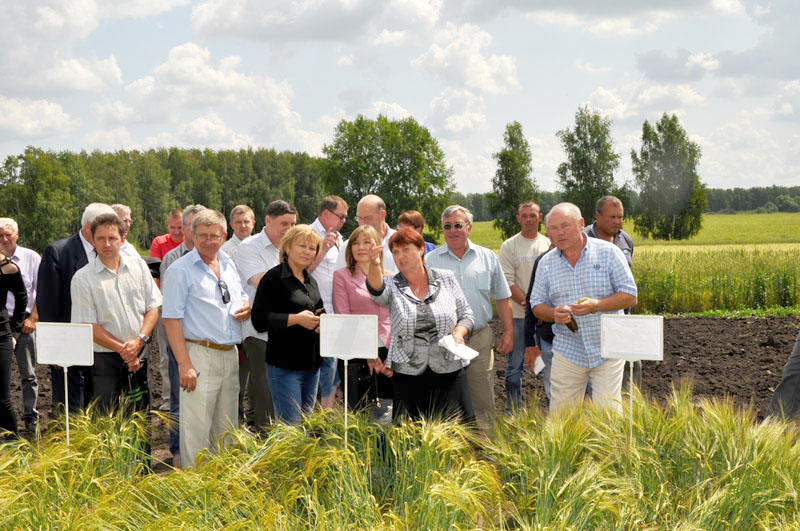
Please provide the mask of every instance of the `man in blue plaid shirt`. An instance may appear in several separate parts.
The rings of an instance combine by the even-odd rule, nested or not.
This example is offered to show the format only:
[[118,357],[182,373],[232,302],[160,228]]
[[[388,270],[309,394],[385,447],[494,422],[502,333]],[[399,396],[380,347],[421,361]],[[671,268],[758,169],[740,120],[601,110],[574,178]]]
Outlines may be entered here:
[[600,358],[600,314],[605,313],[622,313],[624,308],[635,306],[637,301],[637,288],[630,269],[621,250],[609,242],[588,237],[583,233],[584,221],[577,206],[570,203],[560,203],[552,208],[546,219],[547,234],[558,249],[545,255],[540,261],[530,301],[535,317],[554,322],[553,358],[551,372],[551,412],[568,403],[582,402],[588,380],[592,382],[592,401],[621,411],[621,388],[625,360]]

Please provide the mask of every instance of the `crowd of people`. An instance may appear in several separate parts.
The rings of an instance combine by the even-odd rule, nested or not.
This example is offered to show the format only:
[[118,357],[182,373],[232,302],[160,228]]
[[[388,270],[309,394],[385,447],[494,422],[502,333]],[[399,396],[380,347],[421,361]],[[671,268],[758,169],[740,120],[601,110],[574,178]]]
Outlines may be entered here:
[[[337,195],[324,198],[312,223],[297,224],[297,211],[285,200],[273,200],[266,208],[263,230],[254,235],[255,215],[250,206],[238,205],[226,216],[198,204],[169,212],[165,233],[153,240],[147,260],[126,239],[133,221],[128,206],[93,203],[85,208],[78,233],[50,244],[41,256],[16,244],[20,231],[13,219],[0,217],[0,298],[8,301],[0,314],[0,428],[9,438],[21,434],[10,395],[12,359],[16,359],[22,387],[24,432],[36,433],[38,422],[34,335],[37,321],[92,324],[94,365],[68,368],[68,393],[59,367],[50,367],[54,405],[77,410],[93,404],[102,413],[143,410],[151,407],[147,365],[152,338],[158,346],[162,405],[171,417],[170,446],[175,466],[193,466],[201,449],[217,450],[229,431],[241,424],[258,433],[274,422],[297,424],[316,407],[333,408],[335,392],[345,376],[341,362],[320,355],[320,320],[323,313],[377,316],[378,351],[374,359],[354,360],[347,374],[350,408],[375,411],[378,422],[438,416],[460,419],[488,436],[495,418],[495,354],[507,355],[505,378],[507,414],[523,407],[522,379],[525,364],[533,368],[541,356],[544,389],[551,411],[586,400],[620,411],[625,361],[600,357],[600,315],[627,312],[637,304],[637,287],[632,273],[633,241],[622,229],[624,210],[621,200],[607,195],[596,202],[595,222],[586,227],[580,209],[571,203],[556,204],[545,217],[535,201],[522,202],[517,211],[520,232],[502,243],[498,254],[469,240],[474,218],[467,208],[452,204],[440,214],[445,243],[438,247],[423,239],[424,217],[417,211],[402,212],[393,230],[386,218],[387,208],[381,197],[368,194],[357,203],[355,218],[359,225],[345,241],[340,231],[348,217],[349,205]],[[771,406],[776,413],[791,415],[799,409],[797,346]],[[476,352],[469,360],[441,344],[446,337]],[[489,324],[496,312],[503,330],[497,339]],[[539,232],[543,219],[547,236]]]

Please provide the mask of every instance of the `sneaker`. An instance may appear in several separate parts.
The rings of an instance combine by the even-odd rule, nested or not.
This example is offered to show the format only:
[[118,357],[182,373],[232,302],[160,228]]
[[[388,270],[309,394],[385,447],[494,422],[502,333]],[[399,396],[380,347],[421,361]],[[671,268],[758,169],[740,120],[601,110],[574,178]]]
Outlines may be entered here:
[[164,400],[158,408],[159,411],[169,412],[170,410],[170,401],[168,400]]

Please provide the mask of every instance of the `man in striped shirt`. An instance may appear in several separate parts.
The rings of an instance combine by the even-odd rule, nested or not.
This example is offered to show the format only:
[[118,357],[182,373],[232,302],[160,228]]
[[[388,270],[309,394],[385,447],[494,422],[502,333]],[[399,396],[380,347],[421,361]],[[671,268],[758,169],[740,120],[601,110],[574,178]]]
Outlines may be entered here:
[[545,255],[539,263],[530,302],[535,316],[545,321],[553,321],[554,340],[551,374],[551,411],[570,403],[583,401],[588,380],[592,382],[592,401],[621,411],[621,387],[625,360],[605,359],[600,357],[600,314],[605,313],[622,313],[623,309],[634,306],[637,301],[637,287],[622,251],[611,243],[599,239],[587,237],[583,232],[584,222],[578,207],[570,203],[560,203],[552,208],[546,219],[547,234],[558,249]]

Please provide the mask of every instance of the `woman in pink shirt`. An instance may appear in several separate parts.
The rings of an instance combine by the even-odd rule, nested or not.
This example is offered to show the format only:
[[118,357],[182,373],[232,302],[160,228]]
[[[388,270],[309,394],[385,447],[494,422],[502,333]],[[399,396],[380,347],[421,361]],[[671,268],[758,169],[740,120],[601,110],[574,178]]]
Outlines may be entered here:
[[[390,338],[390,320],[388,308],[375,303],[370,296],[366,284],[366,275],[369,269],[369,251],[373,245],[381,245],[381,239],[373,227],[366,225],[355,228],[348,241],[345,251],[347,267],[336,270],[333,276],[333,306],[336,314],[376,315],[378,319],[378,333],[379,341],[378,358],[366,360],[360,359],[350,361],[348,368],[348,404],[351,409],[364,408],[374,399],[392,398],[393,392],[391,380],[386,376],[384,362],[387,356]],[[340,378],[343,378],[343,364],[340,360],[339,365]],[[384,274],[391,275],[395,272],[384,270]]]

